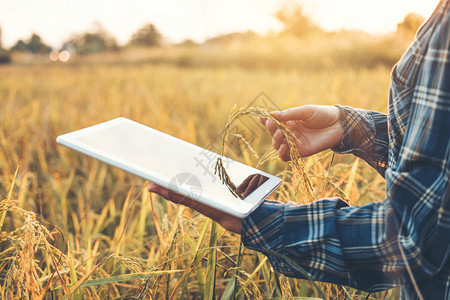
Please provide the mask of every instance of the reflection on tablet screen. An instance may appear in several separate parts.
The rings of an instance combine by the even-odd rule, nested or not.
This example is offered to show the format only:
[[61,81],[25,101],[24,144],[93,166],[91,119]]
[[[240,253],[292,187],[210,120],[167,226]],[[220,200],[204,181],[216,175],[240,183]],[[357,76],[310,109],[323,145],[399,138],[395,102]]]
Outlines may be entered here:
[[236,188],[236,193],[241,196],[241,199],[244,199],[269,179],[269,178],[261,174],[253,174],[249,176]]

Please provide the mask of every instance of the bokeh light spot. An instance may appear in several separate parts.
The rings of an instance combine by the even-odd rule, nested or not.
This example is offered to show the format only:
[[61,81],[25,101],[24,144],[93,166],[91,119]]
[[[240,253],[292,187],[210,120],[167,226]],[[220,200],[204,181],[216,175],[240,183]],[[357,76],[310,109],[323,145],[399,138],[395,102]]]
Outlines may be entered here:
[[49,57],[50,60],[56,62],[54,61],[58,61],[60,53],[56,50],[54,50],[50,52]]
[[64,50],[59,53],[59,60],[62,62],[67,62],[70,58],[70,53],[68,51]]

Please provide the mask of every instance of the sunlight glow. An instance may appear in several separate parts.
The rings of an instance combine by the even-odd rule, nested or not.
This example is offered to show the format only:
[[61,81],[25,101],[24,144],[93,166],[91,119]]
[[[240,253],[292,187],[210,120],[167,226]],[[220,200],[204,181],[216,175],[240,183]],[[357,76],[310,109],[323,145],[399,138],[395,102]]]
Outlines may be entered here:
[[[60,47],[62,43],[75,34],[85,32],[91,28],[93,23],[97,21],[121,44],[127,43],[133,33],[147,23],[153,23],[169,42],[180,42],[186,39],[201,42],[210,37],[231,32],[252,30],[261,34],[280,31],[283,27],[274,15],[284,2],[277,0],[245,0],[214,1],[210,0],[194,0],[190,1],[178,0],[167,1],[157,0],[153,1],[143,0],[126,1],[116,0],[82,0],[78,1],[54,0],[31,1],[27,0],[0,0],[0,26],[2,30],[3,46],[9,47],[16,43],[18,39],[28,39],[33,32],[40,34],[44,41],[55,47]],[[320,26],[327,30],[337,30],[341,29],[362,30],[372,33],[384,33],[395,30],[397,24],[410,12],[416,12],[425,17],[429,16],[439,0],[380,0],[376,1],[344,0],[298,0],[304,7],[306,12]]]

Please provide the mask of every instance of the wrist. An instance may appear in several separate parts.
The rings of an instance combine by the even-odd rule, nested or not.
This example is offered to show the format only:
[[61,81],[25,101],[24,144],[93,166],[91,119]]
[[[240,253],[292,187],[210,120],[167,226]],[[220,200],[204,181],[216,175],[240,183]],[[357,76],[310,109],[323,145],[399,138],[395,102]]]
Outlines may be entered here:
[[345,112],[343,106],[337,104],[333,107],[336,113],[336,121],[335,126],[336,124],[335,133],[335,137],[336,139],[334,145],[330,148],[334,151],[333,149],[336,148],[342,147],[344,142],[344,138],[345,132],[344,133],[345,116]]

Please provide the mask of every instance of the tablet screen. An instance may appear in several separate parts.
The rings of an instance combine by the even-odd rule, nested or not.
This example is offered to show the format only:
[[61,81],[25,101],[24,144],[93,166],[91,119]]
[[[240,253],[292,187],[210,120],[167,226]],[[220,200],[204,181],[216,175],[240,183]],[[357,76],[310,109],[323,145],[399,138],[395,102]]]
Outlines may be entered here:
[[[186,142],[125,118],[119,118],[58,137],[57,141],[62,144],[98,159],[199,201],[237,216],[245,216],[269,195],[282,181],[278,178],[205,149]],[[222,158],[223,164],[232,182],[237,186],[252,174],[260,174],[270,179],[243,200],[234,196],[214,173],[214,168],[218,157]]]

